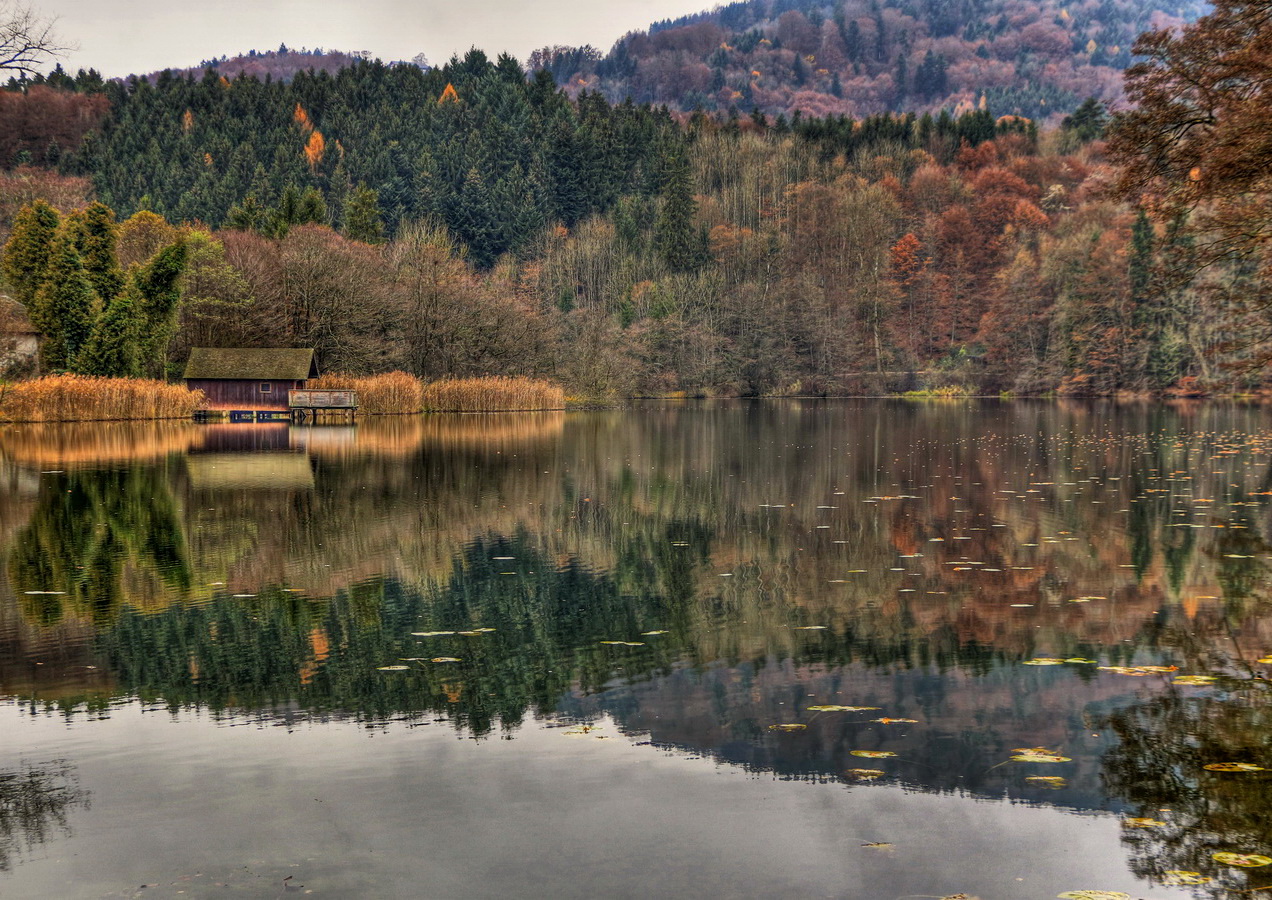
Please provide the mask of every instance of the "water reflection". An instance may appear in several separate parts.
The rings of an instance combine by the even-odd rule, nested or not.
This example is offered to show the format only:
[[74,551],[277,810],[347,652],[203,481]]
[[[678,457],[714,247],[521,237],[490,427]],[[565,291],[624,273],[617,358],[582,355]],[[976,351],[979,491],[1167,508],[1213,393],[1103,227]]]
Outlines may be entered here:
[[0,872],[7,871],[26,852],[46,842],[56,834],[69,834],[68,813],[75,808],[87,808],[89,795],[78,787],[73,767],[64,761],[57,760],[39,764],[23,764],[16,768],[0,768]]
[[[1182,754],[1255,757],[1269,732],[1254,661],[1272,649],[1265,604],[1270,444],[1263,412],[1239,407],[1120,407],[1111,405],[783,403],[650,408],[596,413],[399,419],[324,430],[280,425],[130,429],[137,456],[128,458],[120,429],[106,429],[96,458],[93,429],[0,431],[13,525],[6,521],[8,594],[0,620],[0,691],[67,709],[120,696],[209,709],[221,715],[424,721],[440,716],[469,735],[511,733],[530,715],[569,725],[605,716],[650,740],[791,778],[834,778],[1011,796],[1142,814],[1227,802],[1233,828],[1188,851],[1166,832],[1135,832],[1145,873],[1202,867],[1199,855],[1222,842],[1268,846],[1266,780],[1181,776]],[[1172,672],[1133,677],[1096,667],[1145,664],[1246,679],[1240,689],[1171,686]],[[1042,747],[1068,760],[1052,764],[1009,762],[1017,749]],[[1026,667],[1034,658],[1095,660]],[[878,710],[814,711],[829,704]]]

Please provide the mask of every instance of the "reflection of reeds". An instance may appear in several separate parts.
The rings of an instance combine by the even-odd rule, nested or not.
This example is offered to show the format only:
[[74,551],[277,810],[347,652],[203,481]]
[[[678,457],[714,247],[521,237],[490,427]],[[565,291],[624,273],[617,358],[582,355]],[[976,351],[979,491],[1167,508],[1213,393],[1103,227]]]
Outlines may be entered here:
[[48,469],[158,459],[170,454],[186,452],[201,434],[199,428],[191,423],[166,422],[146,423],[118,422],[85,424],[78,423],[26,424],[0,429],[0,454],[21,465]]
[[477,417],[448,414],[432,415],[421,420],[421,441],[441,449],[504,449],[510,446],[523,445],[541,441],[559,440],[564,431],[565,413],[559,409],[550,411],[509,413],[492,417]]
[[419,413],[424,409],[423,393],[424,389],[420,380],[404,372],[396,371],[383,374],[361,377],[339,374],[325,374],[309,383],[309,387],[318,390],[353,390],[357,392],[360,413],[371,415]]
[[447,379],[429,384],[424,391],[425,406],[428,410],[451,412],[480,412],[563,409],[565,405],[564,390],[558,385],[540,380],[521,377],[491,376],[487,377],[460,379]]
[[110,378],[70,375],[52,375],[0,388],[0,420],[36,422],[189,418],[202,400],[202,393],[180,386],[142,379]]

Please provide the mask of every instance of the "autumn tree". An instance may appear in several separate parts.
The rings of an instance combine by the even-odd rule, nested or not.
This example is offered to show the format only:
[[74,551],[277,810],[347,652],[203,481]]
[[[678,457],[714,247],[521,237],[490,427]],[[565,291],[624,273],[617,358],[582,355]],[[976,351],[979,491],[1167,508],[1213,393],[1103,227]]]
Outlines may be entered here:
[[[1144,59],[1127,69],[1126,93],[1135,106],[1115,118],[1108,150],[1122,166],[1115,188],[1123,197],[1137,199],[1163,223],[1187,219],[1197,243],[1190,267],[1174,273],[1185,282],[1205,269],[1218,266],[1230,273],[1252,267],[1261,273],[1251,283],[1250,306],[1261,313],[1266,324],[1272,305],[1269,245],[1272,240],[1272,84],[1272,2],[1252,0],[1218,0],[1213,12],[1181,30],[1155,30],[1140,37],[1133,50]],[[1271,322],[1254,338],[1264,344],[1272,338]],[[1272,354],[1262,351],[1255,358],[1265,362]]]

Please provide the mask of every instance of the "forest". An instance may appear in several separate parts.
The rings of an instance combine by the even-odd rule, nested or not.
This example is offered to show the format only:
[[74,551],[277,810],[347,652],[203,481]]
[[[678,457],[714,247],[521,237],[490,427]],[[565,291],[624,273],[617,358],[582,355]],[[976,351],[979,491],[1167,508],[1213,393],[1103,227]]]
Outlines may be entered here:
[[[0,109],[0,220],[8,292],[47,333],[44,368],[99,374],[174,375],[192,346],[315,346],[324,371],[366,374],[400,369],[424,377],[506,374],[553,377],[575,397],[874,394],[905,391],[1187,395],[1261,390],[1262,289],[1266,251],[1243,237],[1263,206],[1231,199],[1260,195],[1257,130],[1233,128],[1227,144],[1168,142],[1172,68],[1193,40],[1219,60],[1241,49],[1257,72],[1272,56],[1241,37],[1237,19],[1255,6],[1230,4],[1185,30],[1151,32],[1126,83],[1140,111],[1111,117],[1094,97],[1051,124],[1002,113],[983,97],[968,109],[869,116],[685,112],[558,87],[551,71],[473,51],[438,68],[357,60],[335,72],[301,71],[289,80],[203,72],[105,82],[92,71],[9,83]],[[1220,179],[1225,151],[1257,174]],[[1232,106],[1214,109],[1217,121],[1245,121]],[[1168,159],[1170,170],[1138,161]]]

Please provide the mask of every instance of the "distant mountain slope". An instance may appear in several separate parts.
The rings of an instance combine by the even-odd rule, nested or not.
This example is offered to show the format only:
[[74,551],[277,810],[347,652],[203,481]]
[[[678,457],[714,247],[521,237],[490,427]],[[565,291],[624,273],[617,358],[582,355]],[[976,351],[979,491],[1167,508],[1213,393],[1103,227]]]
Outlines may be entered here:
[[605,56],[591,48],[551,47],[534,53],[530,67],[549,70],[569,91],[600,90],[613,102],[628,97],[690,110],[784,113],[864,115],[883,111],[967,107],[985,98],[991,111],[1040,118],[1070,111],[1087,96],[1115,102],[1135,37],[1144,30],[1193,20],[1205,11],[1199,0],[833,0],[745,0],[679,19],[655,23],[647,32],[628,34]]
[[[368,51],[348,51],[313,49],[291,49],[284,45],[273,51],[251,51],[233,56],[223,56],[218,59],[209,59],[189,68],[166,70],[182,76],[192,74],[197,78],[210,69],[229,79],[244,75],[265,79],[289,81],[299,72],[325,72],[333,75],[361,60],[368,59],[373,55]],[[423,68],[429,68],[421,53],[412,62]],[[161,73],[155,72],[142,77],[154,82]]]

